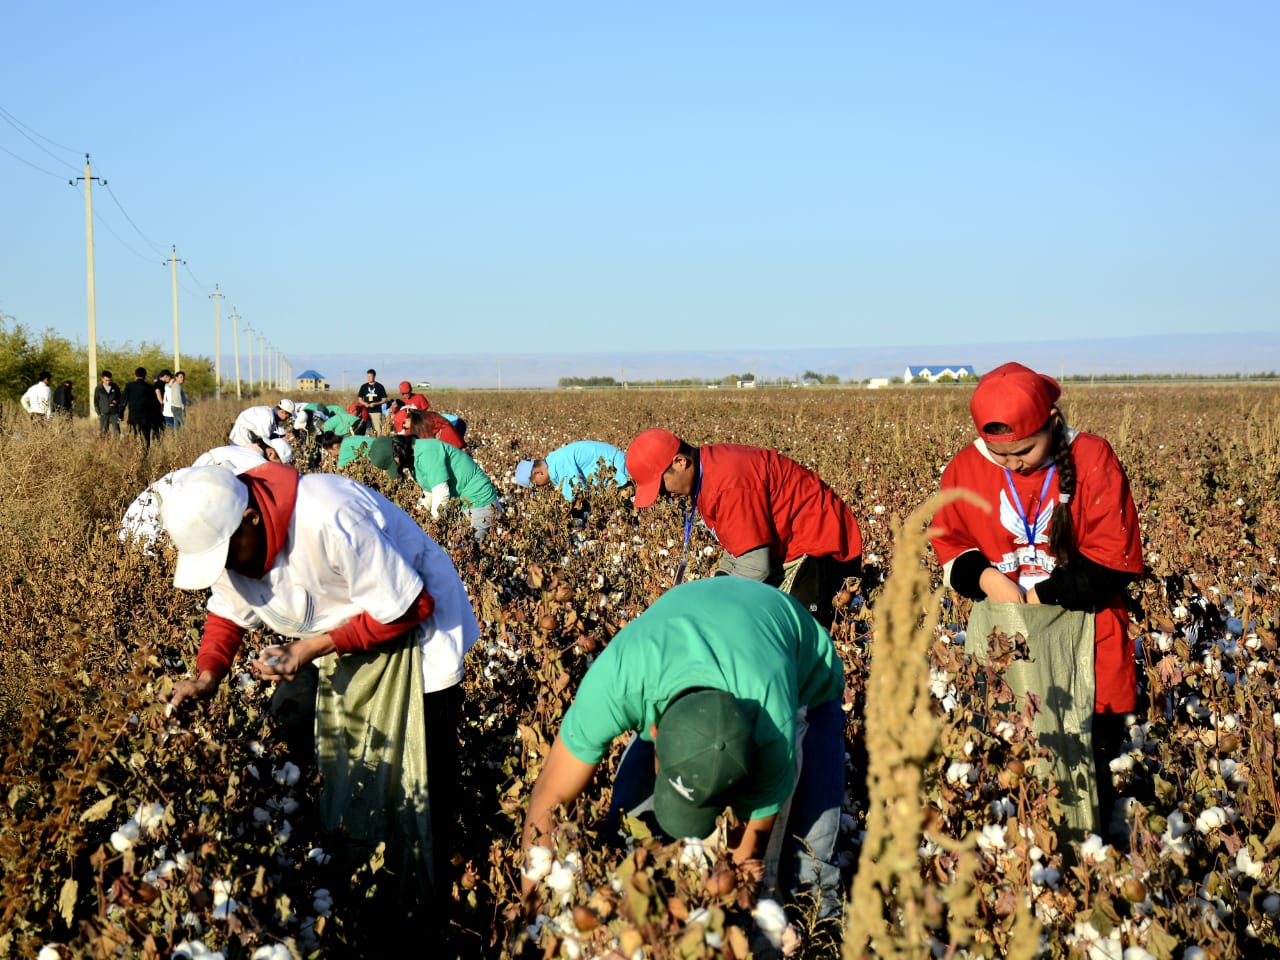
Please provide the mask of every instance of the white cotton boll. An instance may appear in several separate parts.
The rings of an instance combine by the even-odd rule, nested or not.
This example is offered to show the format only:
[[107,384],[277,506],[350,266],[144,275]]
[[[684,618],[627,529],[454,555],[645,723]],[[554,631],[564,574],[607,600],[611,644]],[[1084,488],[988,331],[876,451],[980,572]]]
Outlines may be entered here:
[[61,960],[61,953],[55,948],[60,945],[53,943],[43,945],[37,956],[37,960]]
[[141,804],[134,816],[145,833],[155,833],[163,824],[167,811],[165,806],[159,803]]
[[972,764],[961,762],[952,762],[947,768],[945,776],[948,781],[953,783],[962,785],[970,783],[977,779],[977,773]]
[[135,819],[131,818],[110,835],[110,843],[114,849],[122,853],[128,851],[138,839],[140,831],[139,825]]
[[1092,863],[1099,863],[1105,860],[1109,846],[1097,834],[1089,833],[1081,845],[1080,852],[1081,861],[1087,864]]
[[191,867],[191,855],[184,851],[179,850],[173,858],[179,868],[185,871]]
[[1179,604],[1172,610],[1172,615],[1175,620],[1187,619],[1189,613],[1188,609],[1185,605]]
[[1004,828],[997,824],[986,824],[977,838],[978,846],[989,853],[994,853],[1005,849],[1007,847]]
[[706,849],[701,840],[689,838],[682,841],[682,846],[679,858],[679,863],[696,871],[704,870],[712,865],[714,858]]
[[576,880],[576,872],[560,862],[555,862],[544,880],[545,886],[555,894],[561,902],[566,902],[572,895]]
[[235,688],[238,692],[250,692],[256,688],[256,680],[249,672],[242,672],[237,674],[234,682]]
[[319,888],[314,892],[312,903],[312,911],[320,916],[328,916],[332,908],[333,902],[330,892],[327,888]]
[[296,784],[300,778],[301,772],[299,768],[291,762],[286,761],[281,767],[273,768],[273,777],[276,782],[282,785],[288,786],[292,786]]
[[1195,829],[1202,834],[1207,834],[1217,830],[1227,823],[1228,819],[1227,812],[1217,805],[1207,809],[1195,819]]
[[233,882],[223,879],[216,879],[211,883],[211,888],[215,904],[226,902],[233,891]]
[[1206,960],[1207,955],[1203,948],[1193,945],[1185,948],[1182,954],[1182,960]]
[[1264,864],[1254,861],[1247,846],[1243,846],[1238,850],[1235,862],[1236,869],[1242,874],[1253,879],[1259,879]]
[[271,821],[271,813],[267,810],[261,807],[255,807],[252,812],[252,817],[255,823],[259,825],[269,824]]
[[1114,773],[1127,773],[1133,770],[1135,762],[1131,754],[1123,753],[1118,756],[1109,762],[1109,769]]
[[1001,821],[1006,820],[1014,816],[1017,811],[1017,806],[1011,798],[1007,797],[1001,797],[992,801],[989,805],[989,814],[993,820]]
[[1139,946],[1131,946],[1126,948],[1122,956],[1122,960],[1156,960],[1155,955],[1151,953],[1144,948]]
[[1053,867],[1035,866],[1031,868],[1031,879],[1033,883],[1056,890],[1058,888],[1061,878],[1061,871]]
[[525,856],[525,863],[521,873],[525,879],[536,882],[541,880],[550,872],[554,859],[552,851],[546,846],[536,845],[527,850]]
[[1262,900],[1262,908],[1267,915],[1273,917],[1280,913],[1280,894],[1275,893],[1271,893]]
[[251,960],[292,960],[292,954],[286,945],[280,943],[276,943],[258,947],[251,956]]
[[966,740],[963,749],[964,756],[972,756],[975,746],[974,742],[971,740]]
[[758,901],[751,912],[757,927],[775,949],[781,948],[784,933],[788,924],[785,912],[782,907],[777,901],[765,898]]
[[930,675],[929,686],[931,695],[936,699],[942,699],[949,691],[951,687],[949,674],[944,671],[934,668],[930,668]]
[[1164,633],[1157,632],[1152,634],[1152,639],[1158,651],[1163,652],[1168,652],[1173,649],[1174,643],[1171,635]]
[[286,819],[276,831],[274,837],[277,843],[284,844],[288,842],[291,837],[293,828],[291,822]]
[[178,869],[178,865],[176,861],[172,859],[165,859],[153,870],[157,877],[161,879],[169,879]]
[[1219,723],[1220,728],[1227,731],[1234,731],[1238,729],[1240,725],[1239,717],[1234,713],[1224,714]]
[[221,903],[215,903],[212,914],[215,919],[222,920],[230,920],[234,913],[239,907],[238,902],[233,899],[228,899]]
[[1189,832],[1192,826],[1192,821],[1182,810],[1174,810],[1169,815],[1166,822],[1167,823],[1166,834],[1176,839]]
[[322,848],[316,847],[312,847],[306,855],[306,859],[318,862],[322,865],[326,864],[330,861],[330,857]]
[[993,734],[997,737],[1007,742],[1011,742],[1016,734],[1017,730],[1016,726],[1012,722],[1005,720],[1000,720],[995,725],[993,729]]
[[220,951],[209,950],[201,940],[184,941],[175,947],[172,956],[176,958],[187,958],[187,960],[223,960],[224,954]]

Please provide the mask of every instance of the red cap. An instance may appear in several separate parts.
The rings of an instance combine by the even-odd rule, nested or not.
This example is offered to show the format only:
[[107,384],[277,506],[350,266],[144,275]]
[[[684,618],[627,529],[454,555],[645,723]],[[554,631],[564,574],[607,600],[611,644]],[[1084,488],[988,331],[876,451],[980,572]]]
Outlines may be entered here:
[[643,431],[633,439],[626,451],[625,463],[627,472],[636,483],[635,506],[641,508],[653,505],[661,490],[661,477],[670,466],[682,443],[671,431],[659,428]]
[[407,423],[410,407],[404,406],[393,415],[393,432],[397,434],[404,433],[407,428]]
[[399,392],[404,393],[412,393],[412,388],[410,382],[406,381],[402,381],[399,386]]
[[[979,436],[990,442],[1011,442],[1024,439],[1040,431],[1048,421],[1052,409],[1061,394],[1061,387],[1054,379],[1038,373],[1019,363],[1010,362],[992,370],[981,378],[970,400],[970,411]],[[990,433],[984,428],[994,423],[1004,424],[1013,429],[1011,433]]]

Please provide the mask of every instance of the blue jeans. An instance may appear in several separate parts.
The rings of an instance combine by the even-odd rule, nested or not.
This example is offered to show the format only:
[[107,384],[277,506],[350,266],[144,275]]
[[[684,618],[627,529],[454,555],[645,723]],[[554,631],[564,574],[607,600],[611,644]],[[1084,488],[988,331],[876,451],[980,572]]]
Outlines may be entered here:
[[[787,821],[775,823],[775,828],[787,831],[779,857],[778,880],[780,888],[792,899],[797,892],[815,890],[820,894],[820,916],[840,916],[844,894],[836,850],[846,789],[844,767],[844,717],[838,699],[808,709],[806,730],[800,745],[801,767],[791,799]],[[655,779],[655,743],[635,736],[626,749],[616,774],[609,808],[602,833],[610,838],[620,825],[622,814],[642,815],[651,828],[658,828],[650,811]]]

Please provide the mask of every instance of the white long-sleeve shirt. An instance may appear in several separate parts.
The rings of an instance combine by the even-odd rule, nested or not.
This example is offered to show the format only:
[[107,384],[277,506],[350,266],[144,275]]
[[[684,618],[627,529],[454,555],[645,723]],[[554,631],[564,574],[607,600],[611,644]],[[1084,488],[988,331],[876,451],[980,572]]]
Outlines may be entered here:
[[230,442],[243,446],[254,446],[250,432],[264,441],[285,435],[287,428],[286,423],[279,420],[276,415],[276,407],[262,405],[247,408],[238,415],[229,435]]
[[21,404],[26,411],[33,415],[41,415],[50,419],[52,412],[52,391],[50,386],[42,381],[37,381],[21,397]]
[[414,630],[414,638],[421,651],[424,692],[434,692],[457,684],[463,676],[463,657],[479,637],[479,628],[465,589],[447,553],[405,512],[372,490],[348,478],[322,473],[301,475],[285,542],[265,575],[258,580],[225,569],[213,586],[207,610],[249,629],[264,625],[282,636],[301,638],[330,632],[365,611],[381,623],[390,623],[410,608],[425,585],[434,602],[434,613]]

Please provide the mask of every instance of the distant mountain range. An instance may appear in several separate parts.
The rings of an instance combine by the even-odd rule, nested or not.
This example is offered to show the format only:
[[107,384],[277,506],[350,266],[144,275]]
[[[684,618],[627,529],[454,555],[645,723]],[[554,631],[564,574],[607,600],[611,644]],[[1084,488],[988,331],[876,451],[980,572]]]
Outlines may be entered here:
[[563,377],[613,377],[621,382],[692,378],[715,380],[730,374],[753,374],[762,379],[798,378],[807,371],[836,376],[843,380],[902,376],[907,366],[973,366],[979,374],[1009,360],[1017,360],[1051,375],[1106,376],[1125,374],[1249,374],[1280,370],[1280,333],[1215,333],[1013,343],[851,348],[829,347],[701,351],[496,354],[291,354],[295,373],[312,367],[327,379],[333,389],[355,389],[370,366],[378,370],[378,378],[393,394],[399,381],[430,382],[434,388],[554,388]]

